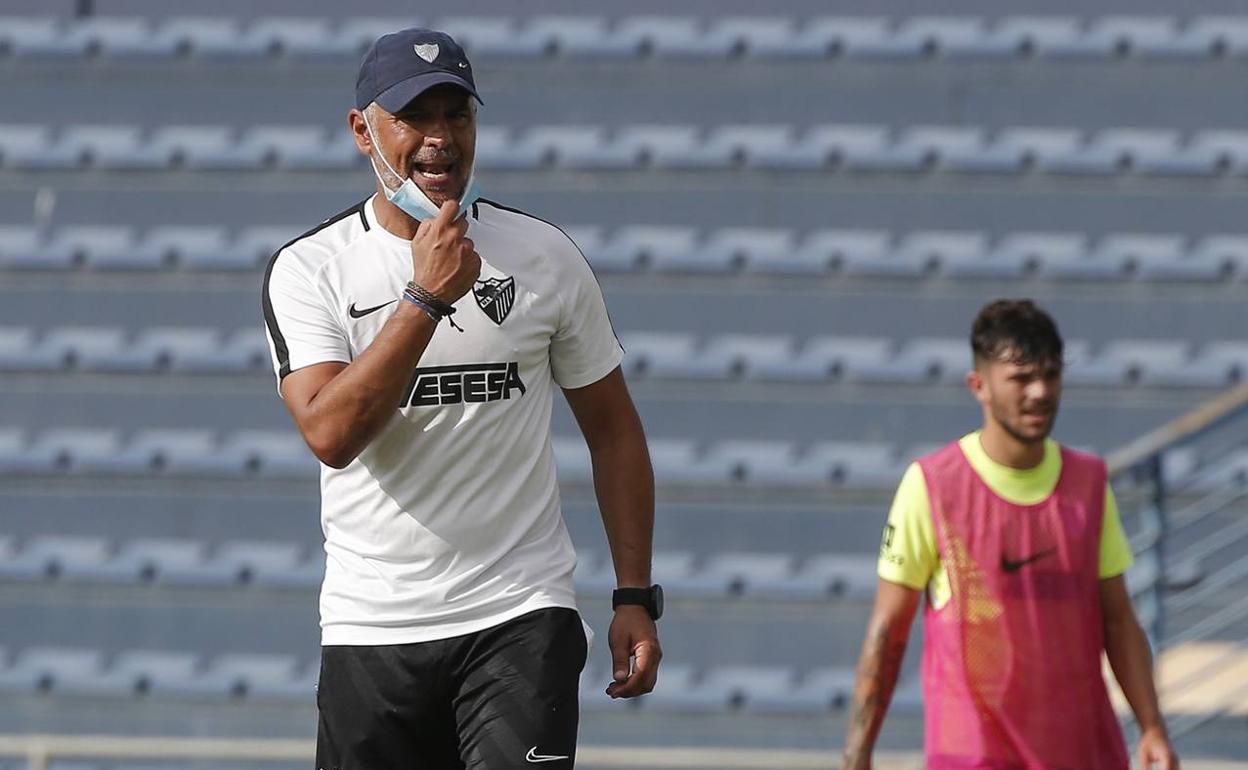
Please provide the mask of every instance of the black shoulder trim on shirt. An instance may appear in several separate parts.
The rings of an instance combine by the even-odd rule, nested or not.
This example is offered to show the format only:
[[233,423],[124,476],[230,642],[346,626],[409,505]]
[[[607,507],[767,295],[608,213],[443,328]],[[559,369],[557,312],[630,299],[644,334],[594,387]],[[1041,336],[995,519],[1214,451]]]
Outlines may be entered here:
[[[501,210],[527,217],[544,223],[558,230],[574,247],[588,266],[604,298],[605,305],[605,294],[602,290],[601,283],[591,263],[579,246],[559,225],[527,212],[492,201],[481,197],[478,202],[487,204]],[[612,320],[608,308],[607,313],[612,332],[621,348],[624,349]]]
[[284,244],[273,253],[266,268],[262,288],[262,309],[266,325],[274,344],[276,354],[279,364],[279,378],[283,378],[291,372],[288,346],[280,330],[272,305],[269,288],[271,273],[278,257],[286,248],[338,222],[355,214],[359,215],[364,224],[365,230],[369,229],[364,210],[367,199],[327,219],[318,225],[297,236]]

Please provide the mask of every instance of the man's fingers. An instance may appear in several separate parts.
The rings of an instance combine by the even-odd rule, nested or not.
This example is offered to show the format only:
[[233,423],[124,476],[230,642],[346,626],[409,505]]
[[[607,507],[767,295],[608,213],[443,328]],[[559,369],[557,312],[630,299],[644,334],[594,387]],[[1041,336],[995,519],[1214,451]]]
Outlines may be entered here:
[[446,200],[441,206],[436,220],[440,225],[445,226],[450,225],[454,220],[458,212],[458,202],[454,200]]
[[[607,688],[607,694],[616,698],[631,698],[651,692],[657,681],[658,665],[661,658],[661,651],[654,642],[641,642],[634,647],[632,671],[622,680],[618,675],[620,668],[618,661],[615,666],[616,680]],[[628,672],[627,662],[623,669]]]

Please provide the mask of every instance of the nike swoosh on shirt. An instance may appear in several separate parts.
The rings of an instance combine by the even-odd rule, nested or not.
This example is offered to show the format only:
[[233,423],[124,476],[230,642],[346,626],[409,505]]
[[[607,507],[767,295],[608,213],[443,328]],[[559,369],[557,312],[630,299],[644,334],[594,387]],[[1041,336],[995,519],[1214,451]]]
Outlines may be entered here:
[[361,310],[357,310],[354,301],[349,307],[348,311],[351,318],[356,319],[364,317],[385,307],[398,301],[397,298],[371,308]]
[[554,755],[540,755],[536,753],[537,745],[531,748],[526,756],[526,761],[533,763],[540,763],[568,759],[568,756]]
[[1056,553],[1057,548],[1050,548],[1018,560],[1012,560],[1003,555],[1001,558],[1001,567],[1004,572],[1015,572],[1019,570],[1023,567]]

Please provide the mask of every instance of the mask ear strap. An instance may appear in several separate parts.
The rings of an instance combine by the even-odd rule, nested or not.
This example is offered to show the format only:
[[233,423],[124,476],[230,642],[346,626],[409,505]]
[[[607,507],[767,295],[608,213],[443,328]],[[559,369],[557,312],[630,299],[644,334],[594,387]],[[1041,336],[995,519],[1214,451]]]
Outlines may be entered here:
[[[376,150],[376,155],[380,157],[387,170],[395,177],[402,180],[396,169],[393,168],[386,159],[379,142],[376,137],[371,126],[366,109],[363,114],[367,130]],[[384,186],[388,189],[390,189],[381,175],[374,158],[370,156],[370,162],[372,165],[375,173]]]

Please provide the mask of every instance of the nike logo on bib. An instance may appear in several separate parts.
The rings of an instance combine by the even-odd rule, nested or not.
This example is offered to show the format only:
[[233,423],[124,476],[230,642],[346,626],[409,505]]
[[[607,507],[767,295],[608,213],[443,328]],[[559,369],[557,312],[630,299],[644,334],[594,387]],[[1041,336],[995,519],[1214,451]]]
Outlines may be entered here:
[[526,756],[526,760],[530,763],[541,763],[569,759],[569,756],[553,755],[541,755],[536,753],[537,745],[531,748]]
[[376,306],[362,310],[357,310],[354,301],[349,307],[348,311],[351,318],[356,319],[364,317],[385,307],[398,301],[397,298]]
[[1012,560],[1003,555],[1001,559],[1001,567],[1004,572],[1017,572],[1023,567],[1056,553],[1057,548],[1050,548],[1018,560]]

